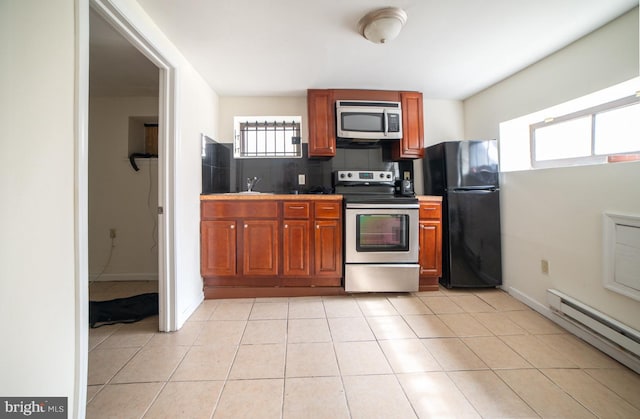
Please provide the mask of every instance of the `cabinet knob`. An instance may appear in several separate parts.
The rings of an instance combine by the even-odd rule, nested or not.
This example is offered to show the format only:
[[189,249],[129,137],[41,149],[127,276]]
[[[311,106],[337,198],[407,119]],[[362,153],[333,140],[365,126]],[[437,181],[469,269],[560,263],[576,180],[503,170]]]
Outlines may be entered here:
[[244,224],[244,228],[248,228],[248,224]]
[[231,229],[235,229],[235,225],[232,224],[230,227]]
[[316,229],[320,229],[320,227],[318,223],[316,226]]
[[288,228],[288,224],[286,224],[285,223],[284,228]]

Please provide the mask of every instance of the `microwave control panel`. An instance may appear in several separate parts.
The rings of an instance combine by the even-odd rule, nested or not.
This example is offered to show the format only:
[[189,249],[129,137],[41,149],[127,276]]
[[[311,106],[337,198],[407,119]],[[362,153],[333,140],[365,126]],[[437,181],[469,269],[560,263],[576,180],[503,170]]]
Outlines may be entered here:
[[388,113],[388,132],[399,132],[400,130],[400,115],[397,113]]

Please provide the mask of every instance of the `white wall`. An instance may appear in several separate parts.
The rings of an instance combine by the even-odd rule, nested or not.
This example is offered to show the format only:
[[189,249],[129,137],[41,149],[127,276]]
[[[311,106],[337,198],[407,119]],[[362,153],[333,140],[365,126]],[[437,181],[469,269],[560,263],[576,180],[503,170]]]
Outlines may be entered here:
[[175,253],[175,280],[173,286],[168,292],[175,292],[177,304],[176,323],[180,328],[204,298],[202,279],[200,275],[200,256],[199,233],[201,178],[201,133],[213,138],[217,138],[218,96],[195,70],[180,52],[153,22],[137,2],[126,0],[101,0],[111,2],[146,39],[176,70],[177,97],[174,109],[170,109],[176,116],[175,138],[174,199],[174,223],[169,234],[173,234]]
[[464,124],[464,110],[462,101],[450,100],[438,100],[425,98],[423,111],[424,117],[424,139],[425,147],[444,141],[465,139]]
[[[546,306],[546,288],[556,288],[636,329],[640,329],[640,303],[605,289],[602,284],[602,212],[606,210],[640,215],[640,195],[637,184],[640,177],[640,163],[619,163],[607,165],[502,173],[501,196],[504,284],[507,290],[520,293],[534,305],[541,307]],[[466,137],[498,138],[498,123],[575,98],[626,80],[638,75],[638,12],[637,8],[573,44],[498,84],[464,101]],[[541,275],[540,262],[543,258],[550,261],[549,276]]]
[[127,19],[176,70],[177,97],[174,110],[176,117],[175,137],[174,200],[174,223],[170,233],[174,235],[175,261],[174,271],[176,275],[173,288],[168,292],[175,292],[177,304],[176,322],[180,328],[204,298],[202,279],[200,275],[199,217],[199,195],[201,191],[201,134],[217,139],[218,96],[170,41],[158,28],[144,11],[138,3],[125,0],[108,0],[114,4]]
[[74,176],[74,75],[75,21],[73,0],[46,2],[36,0],[0,1],[0,173],[0,310],[4,320],[0,329],[2,344],[0,360],[0,395],[5,396],[68,396],[69,408],[74,406],[75,345],[76,293],[75,285]]
[[[459,140],[465,138],[464,131],[464,111],[462,101],[452,100],[442,100],[423,98],[423,105],[424,131],[424,146],[426,147],[444,141]],[[422,160],[414,160],[414,189],[419,196],[424,193],[424,188],[422,164]]]
[[200,197],[202,181],[201,133],[216,139],[217,132],[218,96],[188,63],[181,64],[179,88],[180,95],[177,105],[178,109],[179,135],[176,146],[175,212],[176,218],[175,228],[177,301],[178,305],[177,320],[180,328],[204,298],[202,278],[200,274]]
[[[45,2],[36,0],[0,1],[0,114],[0,193],[2,197],[0,208],[0,306],[5,320],[1,327],[2,344],[0,392],[3,396],[63,396],[69,398],[70,417],[74,416],[74,378],[77,370],[84,368],[76,362],[76,335],[82,335],[75,328],[78,293],[86,293],[86,289],[76,289],[75,214],[74,198],[79,186],[74,183],[75,148],[74,78],[76,74],[75,62],[76,0]],[[177,69],[178,98],[175,105],[176,123],[175,212],[176,265],[177,321],[180,326],[202,299],[202,282],[199,272],[199,246],[200,132],[216,138],[217,96],[157,28],[135,2],[115,0],[113,2],[138,29],[146,35]],[[88,23],[86,0],[78,0],[86,14],[79,18]],[[77,249],[80,254],[88,249]]]
[[301,134],[303,143],[308,143],[307,103],[306,96],[284,96],[262,97],[240,96],[227,96],[219,98],[219,138],[214,138],[215,141],[226,143],[233,143],[233,134],[234,122],[233,118],[236,116],[276,116],[280,115],[293,116],[298,115],[302,117],[302,129]]
[[[158,182],[157,159],[136,159],[137,164],[140,170],[136,172],[129,163],[129,117],[158,117],[158,97],[151,97],[90,97],[89,130],[89,271],[91,280],[104,271],[99,280],[157,280],[158,268],[157,222]],[[109,228],[116,228],[113,253],[109,262],[108,258],[111,245]]]

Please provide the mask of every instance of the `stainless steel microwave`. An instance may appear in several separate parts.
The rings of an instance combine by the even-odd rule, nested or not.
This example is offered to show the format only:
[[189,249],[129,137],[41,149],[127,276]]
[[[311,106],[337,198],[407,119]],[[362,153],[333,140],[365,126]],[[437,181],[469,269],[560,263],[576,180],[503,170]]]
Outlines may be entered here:
[[336,121],[337,137],[340,138],[358,140],[369,140],[402,139],[402,111],[400,102],[378,101],[348,100],[340,100],[336,102]]

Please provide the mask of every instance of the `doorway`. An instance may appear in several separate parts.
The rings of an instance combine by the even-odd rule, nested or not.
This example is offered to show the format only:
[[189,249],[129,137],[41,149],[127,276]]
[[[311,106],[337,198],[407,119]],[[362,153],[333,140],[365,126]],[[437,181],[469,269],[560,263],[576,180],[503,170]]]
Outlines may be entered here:
[[102,301],[159,291],[158,192],[158,147],[159,69],[135,48],[94,10],[90,10],[89,97],[89,148],[88,180],[89,210],[89,298],[93,301]]
[[88,220],[89,144],[87,128],[89,117],[89,48],[90,35],[89,30],[90,10],[94,11],[150,61],[155,65],[159,76],[158,89],[158,121],[157,198],[157,217],[158,279],[159,308],[158,330],[165,332],[178,330],[175,284],[175,240],[173,236],[175,198],[174,193],[176,118],[176,67],[161,54],[153,44],[138,31],[111,0],[80,0],[75,3],[77,8],[76,21],[77,28],[76,35],[76,108],[75,181],[77,186],[75,227],[76,231],[76,293],[77,297],[76,336],[76,373],[74,393],[74,405],[79,417],[84,417],[87,397],[88,333],[88,289],[89,285],[88,254],[89,224]]
[[[95,234],[102,247],[89,250],[96,260],[97,270],[90,259],[92,279],[101,274],[103,280],[109,272],[109,264],[116,265],[108,259],[124,255],[131,260],[120,260],[114,279],[125,279],[128,270],[133,270],[133,278],[146,280],[156,277],[159,300],[158,330],[163,331],[176,331],[173,263],[174,257],[172,242],[173,220],[172,216],[173,134],[174,119],[173,112],[175,93],[175,70],[168,62],[129,22],[109,0],[90,0],[90,11],[89,116],[100,106],[112,117],[119,120],[113,139],[103,139],[102,152],[94,153],[89,146],[89,174],[94,166],[104,163],[102,153],[119,153],[111,168],[116,179],[105,178],[111,195],[118,198],[101,200],[107,208],[92,208],[92,193],[101,194],[103,184],[93,182],[89,175],[89,214],[119,211],[119,215],[107,224],[95,226]],[[129,135],[137,130],[133,125],[139,124],[143,133],[145,123],[157,124],[157,157],[128,159],[135,150],[130,147]],[[135,217],[133,211],[121,211],[117,203],[136,199]],[[102,30],[101,46],[96,44],[94,29]],[[108,56],[103,63],[94,55],[94,49]],[[95,100],[101,92],[107,91],[106,100]],[[118,249],[118,245],[135,249],[130,251]],[[90,219],[88,230],[91,243],[92,227]],[[135,244],[142,238],[145,242],[136,248]],[[144,261],[135,260],[138,255],[143,255]],[[134,164],[140,169],[135,172]],[[124,274],[121,278],[116,274]]]

